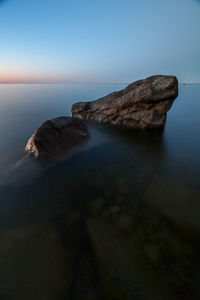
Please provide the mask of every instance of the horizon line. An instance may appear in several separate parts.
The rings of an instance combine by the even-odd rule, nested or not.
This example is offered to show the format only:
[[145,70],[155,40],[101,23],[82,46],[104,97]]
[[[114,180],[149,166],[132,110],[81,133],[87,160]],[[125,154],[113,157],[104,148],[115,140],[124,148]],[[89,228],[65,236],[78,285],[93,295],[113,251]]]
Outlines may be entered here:
[[14,84],[129,84],[132,82],[0,82],[0,84],[7,84],[5,85]]
[[[50,82],[52,81],[46,82],[33,81],[27,82],[28,81],[22,82],[24,81],[18,82],[1,82],[0,80],[0,83],[1,85],[6,84],[6,85],[13,84],[129,84],[135,81],[125,82],[77,82],[79,81],[75,82]],[[200,83],[200,82],[180,82],[178,83],[183,85],[186,84],[194,84],[199,85]]]

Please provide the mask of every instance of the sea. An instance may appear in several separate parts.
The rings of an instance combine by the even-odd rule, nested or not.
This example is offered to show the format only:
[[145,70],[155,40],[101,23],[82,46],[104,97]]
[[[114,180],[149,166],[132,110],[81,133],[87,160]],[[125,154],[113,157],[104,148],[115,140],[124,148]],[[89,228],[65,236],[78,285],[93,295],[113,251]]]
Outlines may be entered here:
[[128,84],[0,84],[0,300],[47,300],[86,299],[187,300],[200,300],[200,84],[179,84],[179,94],[167,116],[166,125],[164,131],[127,129],[90,123],[91,144],[70,156],[47,165],[32,158],[25,151],[26,143],[37,127],[46,120],[60,116],[70,116],[71,105],[76,102],[94,100],[124,88]]

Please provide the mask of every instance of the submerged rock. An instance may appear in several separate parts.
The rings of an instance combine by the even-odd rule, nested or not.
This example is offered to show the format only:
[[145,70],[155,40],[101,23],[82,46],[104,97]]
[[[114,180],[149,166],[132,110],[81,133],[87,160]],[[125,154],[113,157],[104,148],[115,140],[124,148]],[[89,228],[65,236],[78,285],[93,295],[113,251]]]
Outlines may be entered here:
[[134,82],[129,85],[124,89],[120,91],[112,93],[100,99],[90,102],[81,102],[73,104],[71,111],[73,117],[81,119],[97,121],[98,122],[109,123],[115,125],[120,125],[128,127],[141,128],[162,128],[165,124],[167,112],[171,107],[175,99],[178,95],[178,79],[174,76],[155,75],[145,79]]
[[50,159],[58,155],[63,154],[68,154],[75,150],[84,141],[85,141],[88,136],[88,132],[87,128],[82,121],[76,120],[69,117],[59,117],[54,119],[46,121],[37,129],[29,140],[27,144],[25,149],[33,154],[36,158],[41,159]]

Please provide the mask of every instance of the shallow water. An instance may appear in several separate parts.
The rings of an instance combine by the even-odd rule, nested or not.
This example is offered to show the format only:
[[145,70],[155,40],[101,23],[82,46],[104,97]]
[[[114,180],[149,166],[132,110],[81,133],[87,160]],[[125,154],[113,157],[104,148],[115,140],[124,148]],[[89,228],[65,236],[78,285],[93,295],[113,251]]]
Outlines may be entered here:
[[24,148],[28,139],[41,122],[57,116],[69,115],[72,103],[83,100],[94,100],[112,91],[122,89],[125,84],[73,85],[0,85],[0,204],[0,299],[33,300],[96,299],[163,299],[200,299],[200,263],[199,248],[200,218],[200,159],[199,155],[200,143],[199,135],[200,131],[200,85],[179,85],[179,95],[168,115],[166,126],[163,132],[129,130],[90,124],[91,140],[90,146],[66,160],[47,167],[25,157]]

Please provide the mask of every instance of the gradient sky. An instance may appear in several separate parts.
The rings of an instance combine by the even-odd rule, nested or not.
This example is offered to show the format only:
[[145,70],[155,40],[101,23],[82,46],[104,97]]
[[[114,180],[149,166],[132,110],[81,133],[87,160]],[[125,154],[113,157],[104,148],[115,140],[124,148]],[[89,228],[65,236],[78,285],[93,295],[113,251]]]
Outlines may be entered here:
[[63,0],[36,0],[32,1],[22,0],[10,0],[4,1],[0,0],[0,82],[116,82],[130,82],[154,74],[173,74],[177,76],[180,82],[200,82],[200,1],[196,0],[107,0],[96,1],[92,0],[75,0],[71,1]]

